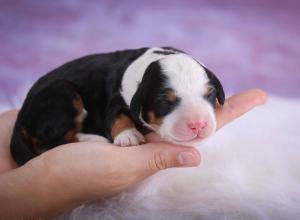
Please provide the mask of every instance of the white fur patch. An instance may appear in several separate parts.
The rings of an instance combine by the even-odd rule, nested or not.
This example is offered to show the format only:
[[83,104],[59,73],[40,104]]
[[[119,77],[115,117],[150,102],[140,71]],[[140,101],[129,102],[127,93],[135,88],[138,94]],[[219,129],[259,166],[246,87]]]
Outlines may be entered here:
[[114,144],[122,147],[133,146],[138,145],[143,142],[145,142],[144,136],[138,131],[134,128],[129,128],[131,129],[127,129],[118,134],[114,139]]
[[220,130],[210,139],[198,146],[202,156],[202,161],[199,167],[191,168],[173,168],[162,171],[149,178],[133,189],[112,198],[80,206],[61,218],[74,220],[89,219],[115,220],[119,219],[126,220],[163,220],[167,219],[178,220],[186,219],[191,220],[203,219],[208,220],[224,219],[233,220],[249,220],[258,219],[268,220],[299,219],[300,213],[300,150],[299,133],[300,119],[299,115],[300,109],[300,101],[291,101],[275,98],[270,98],[268,104],[249,113]]
[[98,142],[109,143],[108,139],[104,137],[99,135],[91,134],[78,133],[77,135],[76,135],[79,141],[82,142]]
[[130,105],[131,100],[137,89],[139,84],[142,80],[144,73],[147,68],[151,63],[160,59],[166,56],[166,55],[154,53],[151,53],[156,50],[163,51],[163,49],[154,47],[149,49],[141,56],[132,63],[127,69],[124,74],[122,81],[122,89],[121,94],[125,101],[128,106]]

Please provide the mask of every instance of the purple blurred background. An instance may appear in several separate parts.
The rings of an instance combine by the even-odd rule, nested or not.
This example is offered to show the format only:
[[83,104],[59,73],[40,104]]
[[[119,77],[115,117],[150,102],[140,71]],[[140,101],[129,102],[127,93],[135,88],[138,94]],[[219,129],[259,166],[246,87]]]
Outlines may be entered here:
[[110,0],[98,1],[73,0],[55,1],[36,1],[0,0],[0,110],[20,105],[28,89],[37,78],[67,61],[88,54],[148,46],[173,46],[181,49],[189,53],[204,63],[218,75],[228,93],[244,90],[253,87],[260,87],[273,94],[289,97],[300,98],[300,1],[259,0],[245,1],[234,0],[180,1],[143,1],[139,0],[131,1],[114,1]]

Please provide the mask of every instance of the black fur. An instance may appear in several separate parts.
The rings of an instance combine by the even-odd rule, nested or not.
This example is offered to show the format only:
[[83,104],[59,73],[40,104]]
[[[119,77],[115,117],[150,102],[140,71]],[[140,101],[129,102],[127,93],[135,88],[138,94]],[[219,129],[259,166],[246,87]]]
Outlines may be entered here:
[[[120,102],[119,91],[121,86],[122,76],[126,69],[131,63],[145,52],[148,48],[142,48],[135,50],[128,50],[110,53],[91,55],[72,61],[61,66],[47,74],[36,82],[30,90],[18,115],[13,134],[11,145],[11,153],[16,162],[21,165],[44,151],[66,142],[63,138],[67,131],[74,126],[74,117],[77,115],[71,103],[77,93],[82,99],[83,105],[89,113],[82,126],[82,133],[94,133],[111,139],[109,132],[106,130],[112,125],[110,120],[124,110],[129,115],[129,110]],[[29,138],[36,138],[39,151],[33,150]],[[28,136],[24,135],[24,129]]]
[[163,50],[157,50],[153,51],[153,53],[165,55],[168,55],[181,53],[185,53],[184,51],[171,47],[162,47]]
[[185,52],[176,48],[170,47],[162,47],[162,49],[169,51],[171,51],[177,53],[185,53]]
[[166,50],[160,51],[161,50],[156,50],[154,51],[153,52],[153,53],[166,55],[177,54],[175,52]]

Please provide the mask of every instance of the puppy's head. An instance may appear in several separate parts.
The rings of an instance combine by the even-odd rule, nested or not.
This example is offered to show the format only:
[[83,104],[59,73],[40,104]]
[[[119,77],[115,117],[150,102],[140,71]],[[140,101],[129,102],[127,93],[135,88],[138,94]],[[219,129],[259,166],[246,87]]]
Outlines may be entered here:
[[193,140],[197,138],[202,139],[207,137],[216,130],[216,120],[214,110],[216,103],[224,104],[225,97],[222,85],[213,73],[186,54],[169,55],[157,61],[152,62],[145,71],[143,78],[131,101],[130,107],[132,115],[136,121],[142,122],[142,124],[159,134],[163,139],[175,142],[184,142]]

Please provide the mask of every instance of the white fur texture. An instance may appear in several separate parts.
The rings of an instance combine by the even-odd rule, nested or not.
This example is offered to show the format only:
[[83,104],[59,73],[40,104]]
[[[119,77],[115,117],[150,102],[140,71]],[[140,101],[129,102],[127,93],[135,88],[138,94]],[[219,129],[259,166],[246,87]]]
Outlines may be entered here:
[[256,109],[219,131],[211,138],[198,146],[202,156],[202,162],[200,166],[195,168],[181,168],[164,170],[149,178],[133,189],[112,198],[81,206],[60,218],[76,220],[87,219],[128,220],[153,219],[158,220],[227,219],[300,219],[300,153],[299,134],[300,119],[299,115],[300,109],[300,101],[295,101],[272,98],[267,105]]
[[114,139],[114,144],[122,147],[133,146],[138,145],[143,142],[145,142],[144,136],[135,128],[129,128],[131,129],[127,129],[118,134]]

